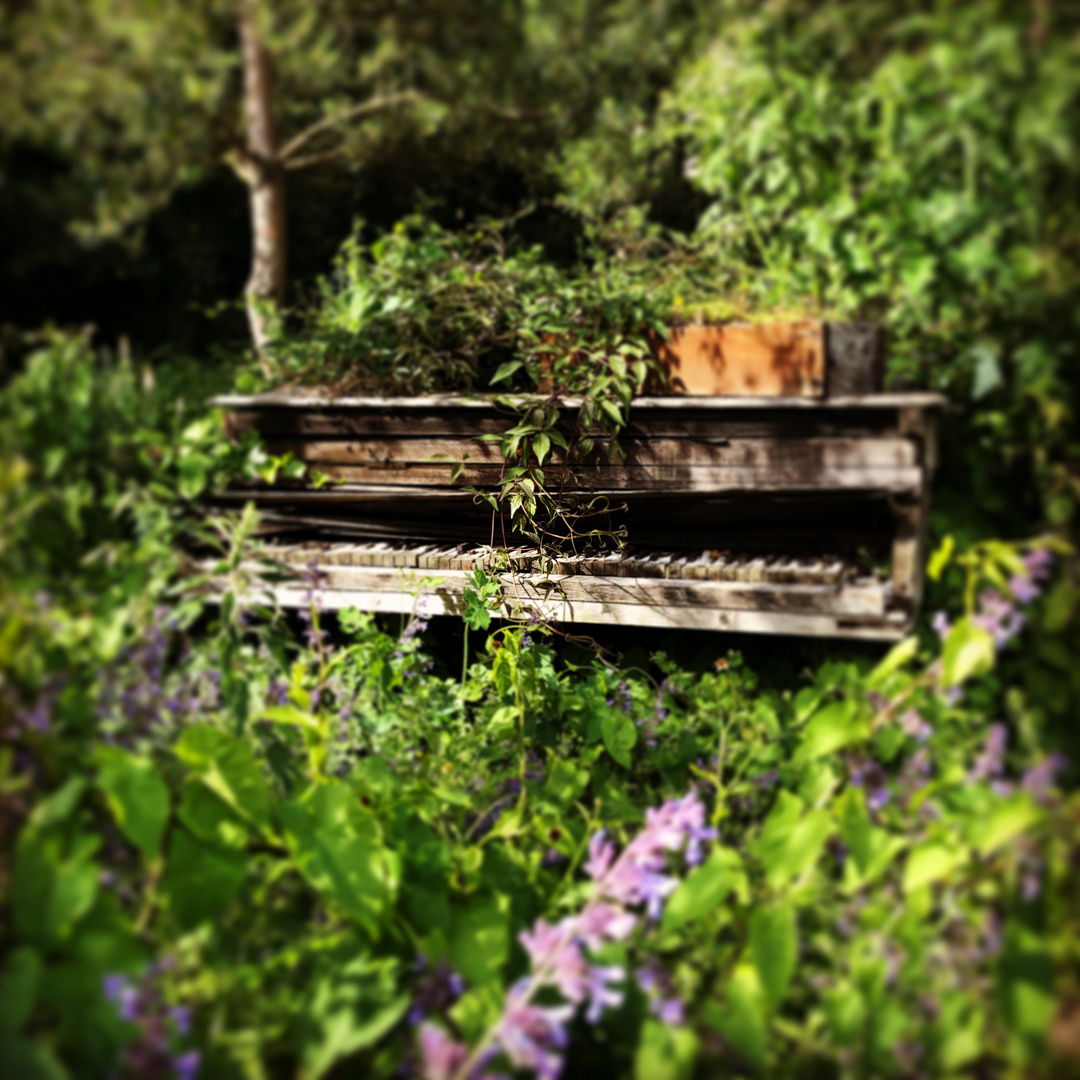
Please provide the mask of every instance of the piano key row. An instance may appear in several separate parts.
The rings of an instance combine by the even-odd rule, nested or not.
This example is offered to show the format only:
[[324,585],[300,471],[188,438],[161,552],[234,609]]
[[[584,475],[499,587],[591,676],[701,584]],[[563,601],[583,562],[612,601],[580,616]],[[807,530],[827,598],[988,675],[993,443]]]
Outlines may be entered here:
[[711,550],[696,555],[680,552],[626,550],[599,555],[543,555],[535,547],[518,547],[505,550],[462,544],[452,546],[433,544],[405,546],[383,542],[351,544],[311,542],[293,545],[277,545],[269,549],[271,555],[291,565],[305,565],[313,560],[319,564],[418,569],[423,571],[470,570],[479,565],[490,572],[511,572],[545,574],[583,574],[596,576],[801,584],[836,584],[854,574],[854,568],[838,557],[754,556]]

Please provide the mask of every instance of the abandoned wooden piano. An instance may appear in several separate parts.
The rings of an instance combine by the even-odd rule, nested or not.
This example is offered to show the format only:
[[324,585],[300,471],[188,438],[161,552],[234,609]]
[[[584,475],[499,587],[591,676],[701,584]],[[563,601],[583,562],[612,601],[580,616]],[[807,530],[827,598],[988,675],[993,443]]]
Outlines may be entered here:
[[[890,640],[909,633],[920,601],[930,479],[936,457],[936,418],[943,399],[929,393],[878,393],[837,396],[672,396],[636,398],[621,436],[622,461],[608,464],[601,446],[592,457],[560,466],[567,494],[609,508],[614,526],[626,526],[622,550],[542,551],[493,518],[493,510],[461,486],[494,489],[504,466],[499,446],[479,436],[502,432],[518,418],[493,396],[341,397],[295,389],[216,399],[233,434],[255,428],[271,454],[292,453],[330,481],[233,488],[220,497],[228,506],[254,501],[261,512],[267,553],[298,576],[267,586],[281,606],[307,604],[301,571],[315,565],[323,578],[325,607],[409,613],[423,592],[427,614],[459,613],[468,572],[480,565],[503,582],[499,612],[504,618]],[[576,402],[561,402],[570,424]]]

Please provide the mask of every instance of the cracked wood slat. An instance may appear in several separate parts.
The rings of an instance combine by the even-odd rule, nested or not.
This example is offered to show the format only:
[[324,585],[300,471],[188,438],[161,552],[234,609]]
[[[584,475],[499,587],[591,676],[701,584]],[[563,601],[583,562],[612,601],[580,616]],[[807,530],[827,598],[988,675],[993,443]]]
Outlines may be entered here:
[[[884,618],[865,621],[859,619],[816,614],[703,608],[669,608],[640,604],[572,603],[556,597],[545,599],[538,611],[541,618],[557,623],[611,624],[667,628],[890,641],[902,639],[910,630],[910,620],[889,613]],[[411,592],[389,592],[344,589],[328,591],[322,603],[328,609],[351,608],[380,612],[409,614],[414,610],[415,598]],[[461,603],[456,597],[426,593],[426,606],[429,614],[461,615]],[[279,604],[286,607],[304,607],[307,603],[303,589],[277,585],[272,591]],[[500,616],[512,620],[523,616],[512,601],[501,604]]]
[[[846,617],[882,617],[885,613],[888,584],[882,581],[867,584],[835,586],[805,585],[778,586],[773,584],[741,582],[688,582],[658,578],[611,578],[582,575],[501,575],[500,579],[529,600],[537,602],[556,594],[570,603],[647,604],[683,608],[709,607],[772,611],[817,612]],[[380,567],[322,564],[319,569],[325,576],[327,589],[363,589],[394,592],[403,589],[401,572]],[[460,595],[467,586],[466,571],[420,566],[421,569],[439,569],[444,581],[439,588],[450,595]]]
[[[820,468],[841,468],[910,467],[918,464],[918,447],[908,438],[697,438],[677,439],[628,437],[620,439],[621,465],[758,467],[767,468],[811,463]],[[498,443],[469,438],[386,438],[323,441],[269,439],[266,443],[267,452],[280,456],[289,453],[325,472],[324,465],[366,465],[465,464],[503,466],[504,459]],[[590,453],[587,465],[599,469],[617,466],[606,459],[606,451]],[[563,464],[568,459],[563,451],[554,447],[545,467]],[[571,455],[575,468],[581,458]]]
[[[813,461],[773,467],[709,466],[685,465],[573,466],[564,486],[571,490],[612,491],[623,496],[634,491],[688,492],[858,490],[900,493],[918,491],[922,482],[922,470],[916,467],[881,467],[863,468],[823,467]],[[408,464],[385,467],[377,465],[322,465],[318,470],[333,479],[355,484],[452,488],[453,483],[495,487],[500,483],[502,465],[475,465],[467,462],[455,481],[451,481],[452,464]],[[561,482],[553,469],[545,471],[549,484],[559,486]]]

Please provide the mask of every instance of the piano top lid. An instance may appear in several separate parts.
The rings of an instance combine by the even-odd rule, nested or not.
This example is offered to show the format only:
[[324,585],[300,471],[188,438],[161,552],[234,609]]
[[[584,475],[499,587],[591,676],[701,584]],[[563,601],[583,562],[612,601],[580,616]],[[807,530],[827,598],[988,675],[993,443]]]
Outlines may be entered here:
[[[334,395],[321,388],[284,387],[255,395],[222,394],[210,399],[209,405],[232,409],[246,409],[263,407],[286,408],[385,409],[490,408],[500,401],[550,403],[550,395],[534,394],[435,394],[411,397]],[[949,403],[942,394],[921,391],[824,398],[745,396],[676,396],[634,397],[631,408],[686,409],[769,409],[824,410],[840,408],[901,408],[942,409]],[[569,408],[579,407],[584,399],[578,397],[559,398],[558,405]]]

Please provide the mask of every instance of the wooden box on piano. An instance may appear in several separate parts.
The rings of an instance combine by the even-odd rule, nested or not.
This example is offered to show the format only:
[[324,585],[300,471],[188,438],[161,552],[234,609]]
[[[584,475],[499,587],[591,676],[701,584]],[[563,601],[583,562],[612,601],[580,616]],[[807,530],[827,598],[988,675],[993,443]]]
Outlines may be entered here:
[[[756,632],[893,639],[909,631],[920,599],[929,481],[934,465],[936,418],[942,399],[927,393],[822,398],[636,398],[620,440],[622,458],[609,463],[603,444],[582,460],[573,454],[544,463],[547,483],[565,498],[608,510],[608,527],[625,527],[628,543],[620,552],[570,548],[562,553],[531,547],[461,485],[496,489],[505,466],[497,443],[479,438],[516,424],[517,416],[490,397],[352,398],[293,390],[250,397],[219,397],[233,434],[255,428],[272,454],[294,453],[331,482],[229,490],[222,498],[230,504],[253,500],[261,509],[271,555],[298,570],[313,562],[324,576],[326,606],[410,612],[422,578],[441,580],[427,589],[427,612],[459,612],[467,571],[480,564],[501,578],[504,617]],[[298,580],[272,586],[279,604],[301,605],[306,589]],[[563,402],[569,431],[577,402]]]

